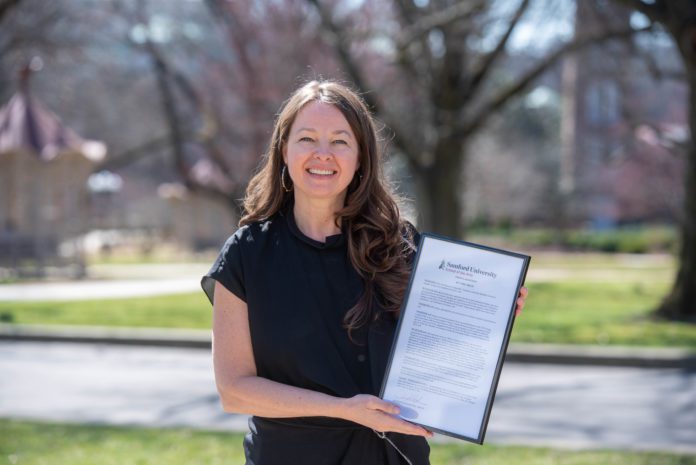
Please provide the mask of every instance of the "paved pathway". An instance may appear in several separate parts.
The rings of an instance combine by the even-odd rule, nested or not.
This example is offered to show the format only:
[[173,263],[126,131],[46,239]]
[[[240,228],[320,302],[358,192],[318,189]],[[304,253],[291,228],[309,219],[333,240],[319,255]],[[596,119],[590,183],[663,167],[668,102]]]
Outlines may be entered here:
[[200,290],[199,278],[186,278],[151,280],[83,281],[64,283],[36,283],[4,285],[0,286],[0,301],[63,301],[139,297],[186,293]]
[[197,263],[183,263],[179,264],[108,265],[97,265],[90,267],[90,279],[77,281],[55,282],[51,281],[0,285],[0,301],[33,301],[82,300],[152,296],[184,293],[200,291],[200,278],[208,270],[210,265]]
[[[208,429],[246,430],[246,418],[221,412],[214,384],[210,354],[201,350],[95,344],[0,342],[0,417],[9,417],[58,421],[157,426],[189,426]],[[487,442],[584,448],[621,448],[696,453],[696,372],[671,369],[650,369],[603,367],[569,367],[554,365],[520,365],[509,362],[504,368],[487,436]],[[435,441],[450,440],[443,436],[436,436]]]

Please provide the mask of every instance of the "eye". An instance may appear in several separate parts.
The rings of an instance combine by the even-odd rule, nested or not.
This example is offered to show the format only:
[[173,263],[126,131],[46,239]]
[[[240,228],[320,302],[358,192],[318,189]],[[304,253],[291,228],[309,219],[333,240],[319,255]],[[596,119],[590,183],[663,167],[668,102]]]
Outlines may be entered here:
[[299,139],[300,142],[313,142],[313,139],[310,137],[306,136]]
[[340,139],[336,140],[333,142],[337,144],[342,144],[347,145],[347,141]]

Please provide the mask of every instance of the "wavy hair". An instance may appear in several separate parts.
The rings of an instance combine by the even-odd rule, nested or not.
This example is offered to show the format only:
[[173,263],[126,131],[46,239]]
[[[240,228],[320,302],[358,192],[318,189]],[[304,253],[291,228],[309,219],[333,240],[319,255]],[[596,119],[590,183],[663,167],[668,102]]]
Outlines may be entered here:
[[310,102],[317,101],[333,105],[339,109],[349,124],[358,142],[360,166],[348,187],[344,206],[336,213],[335,226],[345,225],[349,258],[364,282],[364,290],[358,301],[344,316],[344,325],[350,335],[352,331],[378,318],[383,311],[398,315],[410,274],[412,253],[415,249],[412,226],[400,217],[398,199],[384,176],[381,165],[382,154],[378,146],[375,121],[363,100],[348,87],[333,81],[311,81],[295,91],[283,105],[277,117],[267,152],[263,156],[260,168],[249,182],[244,201],[244,213],[239,222],[240,226],[270,218],[289,203],[294,191],[286,192],[281,185],[283,163],[282,152],[292,125],[299,111]]

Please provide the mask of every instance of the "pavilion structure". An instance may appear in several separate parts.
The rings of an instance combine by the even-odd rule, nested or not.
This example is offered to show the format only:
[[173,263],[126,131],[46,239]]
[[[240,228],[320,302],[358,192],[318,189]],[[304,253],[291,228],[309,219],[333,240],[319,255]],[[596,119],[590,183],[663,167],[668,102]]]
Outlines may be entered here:
[[46,266],[51,264],[76,265],[80,275],[85,272],[79,239],[88,228],[89,196],[87,180],[96,166],[106,155],[105,143],[82,139],[76,132],[62,124],[59,118],[30,94],[28,84],[30,71],[27,66],[22,72],[19,89],[0,110],[0,267],[6,267],[20,274],[44,275]]

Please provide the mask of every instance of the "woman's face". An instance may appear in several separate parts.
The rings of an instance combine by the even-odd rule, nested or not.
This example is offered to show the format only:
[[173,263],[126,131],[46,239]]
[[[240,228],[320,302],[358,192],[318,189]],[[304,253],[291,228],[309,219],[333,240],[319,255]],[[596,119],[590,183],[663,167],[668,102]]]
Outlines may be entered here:
[[294,184],[294,193],[296,201],[300,198],[304,200],[331,199],[340,209],[344,202],[347,188],[359,167],[358,143],[349,124],[339,109],[330,104],[313,101],[303,107],[297,115],[290,129],[287,142],[283,148],[283,158],[288,167],[289,174]]

